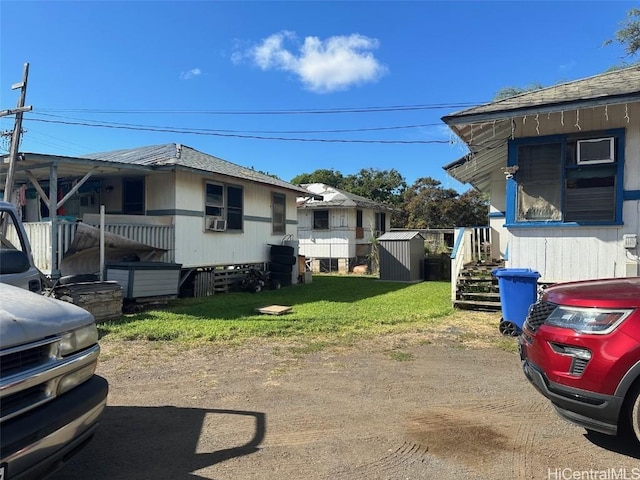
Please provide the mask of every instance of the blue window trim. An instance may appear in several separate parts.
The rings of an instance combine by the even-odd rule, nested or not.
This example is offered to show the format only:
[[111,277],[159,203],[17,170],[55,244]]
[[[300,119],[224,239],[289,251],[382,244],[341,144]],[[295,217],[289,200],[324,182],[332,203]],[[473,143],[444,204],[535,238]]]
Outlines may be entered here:
[[623,199],[626,201],[633,201],[640,200],[640,190],[625,190],[623,193]]
[[[517,155],[518,147],[525,145],[531,145],[551,143],[560,143],[562,147],[562,156],[564,160],[566,143],[568,139],[581,138],[594,138],[608,136],[617,137],[616,148],[616,196],[615,221],[579,222],[547,221],[533,222],[522,222],[516,221],[517,203],[517,172],[513,179],[507,179],[506,190],[506,217],[505,228],[558,228],[587,226],[618,226],[623,225],[622,213],[624,200],[634,199],[638,191],[624,191],[624,171],[625,129],[611,129],[596,131],[582,132],[575,134],[552,135],[539,137],[528,137],[509,140],[507,165],[511,167],[517,165]],[[566,167],[563,161],[561,181],[565,185]],[[565,190],[563,186],[561,194],[562,205],[564,206],[564,198]]]

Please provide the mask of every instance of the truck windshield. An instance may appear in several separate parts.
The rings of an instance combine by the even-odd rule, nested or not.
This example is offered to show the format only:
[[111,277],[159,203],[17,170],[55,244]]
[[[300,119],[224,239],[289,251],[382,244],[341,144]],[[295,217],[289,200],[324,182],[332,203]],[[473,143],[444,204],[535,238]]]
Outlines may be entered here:
[[24,240],[19,229],[15,226],[20,223],[14,216],[13,212],[9,211],[4,211],[0,213],[0,248],[3,249],[19,250],[27,253]]

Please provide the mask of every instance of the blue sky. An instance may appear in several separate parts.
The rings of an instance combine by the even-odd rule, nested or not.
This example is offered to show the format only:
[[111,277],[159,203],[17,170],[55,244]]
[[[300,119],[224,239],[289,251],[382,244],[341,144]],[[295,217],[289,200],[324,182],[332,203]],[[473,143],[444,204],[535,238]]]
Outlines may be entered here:
[[[284,180],[319,169],[333,169],[348,175],[365,168],[396,170],[410,183],[428,175],[461,192],[469,188],[448,177],[441,167],[466,153],[439,118],[449,113],[490,101],[500,88],[538,83],[544,86],[594,75],[622,61],[623,51],[617,43],[603,48],[604,41],[612,37],[635,2],[615,1],[427,1],[277,2],[101,1],[4,1],[0,2],[0,110],[15,107],[19,94],[10,87],[21,80],[24,62],[30,63],[27,104],[34,107],[25,117],[21,151],[71,155],[174,142],[181,143],[238,164],[277,175]],[[12,116],[0,119],[1,130],[12,130]],[[72,125],[67,123],[108,124],[118,128]],[[167,131],[140,130],[151,127]]]

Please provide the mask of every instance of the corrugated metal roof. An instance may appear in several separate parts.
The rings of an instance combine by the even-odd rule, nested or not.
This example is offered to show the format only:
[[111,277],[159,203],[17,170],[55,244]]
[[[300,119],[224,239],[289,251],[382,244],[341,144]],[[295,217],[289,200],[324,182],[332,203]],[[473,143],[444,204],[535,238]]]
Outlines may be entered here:
[[213,173],[241,179],[249,180],[259,183],[280,187],[301,192],[307,192],[302,188],[276,178],[199,151],[184,145],[171,143],[166,144],[95,153],[83,156],[82,158],[119,163],[157,167],[178,167],[201,172]]
[[516,116],[524,114],[528,109],[543,106],[553,106],[557,110],[573,104],[587,103],[591,105],[598,100],[611,104],[615,102],[616,97],[621,104],[635,97],[640,100],[640,66],[635,66],[624,69],[617,70],[541,89],[528,92],[502,100],[457,112],[442,118],[445,123],[451,125],[473,121],[485,121]]
[[387,232],[380,236],[377,240],[380,241],[384,241],[389,240],[393,241],[402,240],[410,240],[419,236],[424,239],[423,235],[418,231],[390,231],[392,232]]
[[313,195],[321,196],[322,200],[311,198],[299,203],[299,207],[304,208],[327,208],[331,207],[342,208],[363,208],[384,211],[391,211],[391,208],[379,202],[321,183],[301,184],[300,186]]

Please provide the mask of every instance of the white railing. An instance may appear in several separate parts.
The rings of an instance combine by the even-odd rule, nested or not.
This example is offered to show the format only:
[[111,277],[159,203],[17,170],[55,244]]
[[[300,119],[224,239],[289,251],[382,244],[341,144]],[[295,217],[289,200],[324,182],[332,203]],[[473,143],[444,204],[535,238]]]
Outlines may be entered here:
[[491,227],[486,226],[480,227],[455,228],[455,241],[453,250],[451,254],[451,295],[452,301],[456,301],[457,285],[458,276],[466,264],[491,261]]
[[[104,230],[154,247],[161,248],[168,251],[157,261],[166,262],[175,262],[174,225],[146,225],[124,224],[111,224],[107,223]],[[30,242],[35,264],[43,273],[50,274],[52,270],[51,259],[52,261],[51,221],[47,222],[28,222],[24,224],[25,229]],[[57,261],[59,266],[65,252],[69,249],[76,232],[76,223],[63,221],[58,223],[57,248]]]

